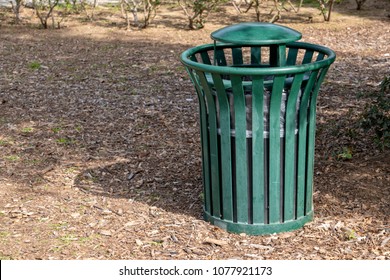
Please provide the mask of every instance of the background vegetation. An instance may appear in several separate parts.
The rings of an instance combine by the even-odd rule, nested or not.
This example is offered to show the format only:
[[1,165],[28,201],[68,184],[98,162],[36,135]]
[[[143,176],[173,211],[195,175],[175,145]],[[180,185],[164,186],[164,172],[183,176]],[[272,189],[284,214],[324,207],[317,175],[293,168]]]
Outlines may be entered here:
[[[352,10],[361,11],[370,0],[356,0],[352,1],[340,0],[120,0],[108,3],[103,1],[93,0],[34,0],[30,1],[24,0],[12,0],[10,8],[14,16],[13,23],[18,26],[28,22],[20,17],[21,9],[32,9],[42,29],[55,28],[61,28],[63,22],[67,17],[76,16],[82,21],[96,21],[96,11],[103,10],[107,15],[120,13],[123,23],[123,28],[130,30],[135,28],[142,29],[150,26],[158,13],[161,6],[179,8],[185,16],[187,23],[179,23],[176,28],[195,30],[204,28],[207,20],[226,6],[234,7],[235,11],[245,20],[245,15],[250,13],[254,14],[257,21],[277,22],[285,17],[298,16],[302,22],[313,22],[313,16],[302,13],[302,7],[309,7],[317,9],[317,14],[321,15],[324,22],[331,21],[333,8],[341,3],[348,6]],[[383,149],[389,148],[389,108],[388,77],[383,77],[381,89],[376,92],[372,93],[372,101],[361,115],[359,123],[352,126],[355,131],[362,127],[369,132],[374,134],[374,141]]]
[[[131,25],[142,28],[149,26],[158,12],[158,8],[162,5],[180,6],[188,20],[188,27],[191,29],[199,29],[204,27],[206,20],[211,13],[223,5],[230,4],[236,9],[237,13],[244,14],[250,11],[255,11],[257,21],[264,21],[277,22],[285,13],[300,13],[302,6],[307,6],[316,7],[323,16],[324,21],[330,21],[333,7],[344,0],[118,0],[114,2],[99,4],[99,0],[30,0],[11,0],[10,2],[15,18],[15,23],[21,23],[20,12],[23,7],[33,8],[37,17],[38,17],[43,28],[56,27],[59,29],[60,25],[55,23],[61,22],[63,18],[72,14],[82,14],[90,20],[93,20],[95,11],[98,6],[110,6],[121,10],[122,16],[126,23],[128,29]],[[367,0],[356,0],[350,4],[356,7],[357,10],[361,10]],[[51,20],[51,25],[47,23]]]

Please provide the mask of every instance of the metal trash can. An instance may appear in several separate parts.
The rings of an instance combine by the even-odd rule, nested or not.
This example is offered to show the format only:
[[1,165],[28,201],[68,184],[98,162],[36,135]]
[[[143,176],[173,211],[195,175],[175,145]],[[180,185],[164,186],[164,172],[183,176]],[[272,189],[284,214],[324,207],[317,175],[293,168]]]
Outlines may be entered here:
[[242,23],[220,29],[211,34],[214,44],[201,45],[182,52],[181,58],[195,87],[199,99],[204,193],[204,219],[230,232],[245,233],[252,235],[270,234],[298,229],[313,218],[313,180],[316,104],[317,94],[328,69],[335,59],[335,53],[330,49],[309,43],[295,42],[302,37],[299,32],[280,25],[265,23]]

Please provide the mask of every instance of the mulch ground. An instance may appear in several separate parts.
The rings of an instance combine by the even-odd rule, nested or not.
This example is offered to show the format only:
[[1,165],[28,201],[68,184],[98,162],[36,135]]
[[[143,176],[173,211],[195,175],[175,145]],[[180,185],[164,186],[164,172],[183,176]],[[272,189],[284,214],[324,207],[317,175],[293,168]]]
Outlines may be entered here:
[[[152,26],[144,30],[124,30],[125,22],[119,16],[107,18],[103,10],[95,22],[81,21],[76,17],[68,17],[60,29],[41,30],[32,24],[31,11],[24,11],[28,24],[12,25],[9,12],[0,9],[0,259],[386,259],[390,259],[390,152],[378,150],[369,134],[357,129],[352,131],[371,94],[379,89],[379,84],[390,68],[390,22],[386,14],[387,1],[376,1],[376,6],[368,6],[360,15],[344,6],[337,6],[331,23],[322,23],[320,18],[312,23],[285,20],[280,22],[303,33],[303,40],[327,46],[337,51],[337,60],[331,68],[321,89],[318,102],[314,199],[315,219],[300,229],[292,232],[263,236],[228,233],[202,220],[202,197],[201,156],[197,98],[187,75],[179,60],[180,53],[191,46],[210,42],[209,33],[231,22],[223,13],[212,18],[204,30],[192,31],[184,29],[185,19],[179,8],[162,9]],[[347,152],[353,157],[347,160],[342,155]]]

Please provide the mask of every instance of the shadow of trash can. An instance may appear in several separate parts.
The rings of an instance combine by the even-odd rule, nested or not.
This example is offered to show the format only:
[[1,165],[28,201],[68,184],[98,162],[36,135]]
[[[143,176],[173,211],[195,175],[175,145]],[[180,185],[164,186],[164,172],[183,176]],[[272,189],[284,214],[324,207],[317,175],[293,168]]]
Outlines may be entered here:
[[290,231],[301,227],[313,218],[313,185],[316,103],[317,95],[328,69],[335,59],[335,53],[326,47],[297,41],[301,38],[301,32],[279,25],[267,23],[241,23],[217,30],[210,35],[214,43],[191,48],[181,53],[181,61],[185,66],[197,93],[200,111],[200,117],[204,198],[204,218],[211,223],[230,232],[259,235]]

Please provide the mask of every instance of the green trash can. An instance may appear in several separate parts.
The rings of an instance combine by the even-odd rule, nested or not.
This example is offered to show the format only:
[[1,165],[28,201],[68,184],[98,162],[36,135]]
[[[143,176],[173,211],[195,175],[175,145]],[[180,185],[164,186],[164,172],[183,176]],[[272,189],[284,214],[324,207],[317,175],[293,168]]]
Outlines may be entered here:
[[299,32],[280,25],[265,23],[242,23],[220,29],[210,34],[215,43],[190,48],[182,53],[181,58],[195,87],[199,99],[204,193],[204,216],[205,220],[230,232],[258,235],[289,231],[300,228],[313,218],[313,183],[316,101],[319,88],[329,67],[335,61],[335,53],[326,47],[297,41],[302,37]]

